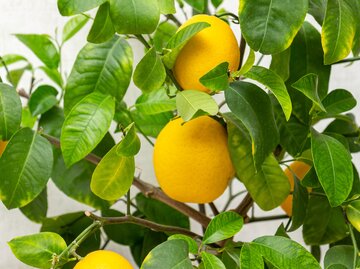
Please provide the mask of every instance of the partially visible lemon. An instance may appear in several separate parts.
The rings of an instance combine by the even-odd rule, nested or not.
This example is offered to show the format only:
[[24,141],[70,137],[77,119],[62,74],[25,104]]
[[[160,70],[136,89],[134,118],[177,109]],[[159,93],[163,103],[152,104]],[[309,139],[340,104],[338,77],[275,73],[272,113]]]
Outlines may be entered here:
[[183,89],[188,90],[196,90],[208,92],[207,88],[200,83],[199,79],[218,65],[224,62],[229,62],[229,71],[234,71],[238,68],[240,57],[240,53],[237,40],[232,30],[229,25],[220,19],[214,16],[200,14],[193,17],[183,24],[179,29],[180,30],[191,24],[199,22],[206,22],[212,25],[211,26],[202,30],[190,39],[181,51],[177,58],[173,70],[175,78]]
[[0,157],[2,155],[7,145],[8,141],[1,141],[0,139]]
[[156,177],[163,191],[172,198],[178,201],[196,203],[206,203],[211,202],[220,196],[224,191],[228,185],[229,181],[234,175],[234,169],[230,157],[227,144],[227,134],[226,130],[219,122],[212,118],[207,116],[202,116],[185,123],[182,119],[178,118],[168,123],[160,133],[155,143],[153,160]]
[[78,262],[74,268],[75,269],[134,269],[132,266],[124,257],[117,253],[112,251],[104,250],[99,250],[90,253],[84,257],[81,261]]
[[[295,161],[289,165],[290,169],[286,168],[284,172],[288,178],[291,186],[291,191],[295,190],[294,189],[294,179],[293,172],[299,180],[302,180],[309,170],[310,170],[311,166],[303,162],[297,161]],[[293,196],[291,193],[281,205],[282,209],[285,211],[288,216],[292,216],[292,210]]]

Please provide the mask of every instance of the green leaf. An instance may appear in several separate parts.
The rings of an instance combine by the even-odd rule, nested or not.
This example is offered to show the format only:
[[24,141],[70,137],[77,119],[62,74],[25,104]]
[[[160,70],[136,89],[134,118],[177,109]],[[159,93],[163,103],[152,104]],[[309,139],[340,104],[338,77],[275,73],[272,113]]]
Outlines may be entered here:
[[43,132],[47,134],[55,137],[60,138],[61,133],[61,129],[64,121],[64,114],[63,110],[59,107],[55,106],[47,112],[41,115],[41,117],[39,121],[39,127],[40,127],[45,131]]
[[117,100],[121,101],[131,81],[133,55],[131,47],[125,39],[117,37],[115,37],[106,43],[98,44],[88,44],[82,49],[78,55],[68,80],[64,97],[65,115],[67,115],[74,105],[87,95],[95,91],[97,91],[114,96]]
[[30,220],[37,223],[42,223],[43,219],[46,218],[47,211],[48,207],[47,194],[47,190],[45,187],[44,189],[35,199],[25,206],[20,208],[21,212]]
[[120,1],[116,0],[110,0],[110,15],[115,27],[116,32],[120,34],[149,34],[153,32],[156,28],[158,24],[160,17],[160,11],[158,3],[158,0],[139,0],[135,1],[131,0],[124,0]]
[[181,50],[192,37],[202,30],[208,27],[210,27],[210,24],[205,22],[198,22],[200,23],[195,23],[188,26],[182,29],[175,34],[169,41],[167,45],[166,50],[168,50],[168,53],[164,55],[163,60],[164,64],[170,69],[172,69],[176,61],[176,59]]
[[320,26],[321,24],[322,26],[325,15],[327,1],[325,0],[310,0],[309,3],[309,14],[311,14],[319,24]]
[[275,157],[271,154],[267,156],[267,157],[261,166],[261,169],[255,170],[254,163],[251,152],[252,151],[251,140],[248,133],[243,125],[236,120],[233,115],[230,119],[228,114],[224,114],[227,120],[228,132],[228,144],[231,158],[237,172],[237,176],[249,192],[256,203],[264,210],[270,210],[280,205],[290,192],[290,186],[289,181],[279,165]]
[[22,114],[21,127],[27,127],[31,129],[32,129],[37,121],[37,117],[33,117],[28,107],[23,107],[22,110]]
[[[176,32],[178,28],[177,26],[172,23],[166,21],[161,23],[160,23],[155,32],[152,41],[153,46],[155,47],[157,51],[162,52],[163,48],[165,48],[167,43]],[[161,1],[163,0],[158,0]]]
[[243,218],[238,214],[234,212],[228,211],[230,212],[224,212],[218,215],[212,219],[207,228],[204,235],[203,240],[203,244],[209,244],[221,241],[229,238],[233,236],[240,231],[243,225]]
[[102,159],[95,169],[94,173],[93,173],[90,186],[93,193],[105,200],[112,201],[118,199],[127,193],[131,186],[133,181],[135,170],[135,165],[134,156],[119,155],[117,154],[118,150],[117,151],[118,146],[114,146]]
[[165,81],[166,77],[166,73],[165,68],[160,56],[156,52],[155,48],[151,48],[146,54],[139,63],[136,68],[134,74],[134,82],[137,87],[146,93],[157,90],[162,86]]
[[38,268],[50,268],[52,264],[53,255],[55,254],[59,255],[63,251],[65,250],[67,246],[63,238],[59,235],[55,233],[44,232],[36,234],[24,236],[14,238],[10,241],[8,243],[12,251],[17,258],[24,263],[30,266]]
[[158,0],[158,4],[160,9],[161,14],[175,14],[176,12],[175,4],[174,0]]
[[51,109],[54,105],[56,105],[58,101],[56,97],[58,93],[58,91],[53,87],[49,85],[43,85],[41,86],[40,86],[31,94],[28,105],[31,112],[32,116],[36,116],[44,113]]
[[211,0],[211,3],[215,6],[213,7],[218,8],[223,2],[223,0]]
[[225,265],[223,263],[219,258],[212,254],[211,254],[204,251],[202,253],[201,251],[202,263],[204,269],[226,269]]
[[314,166],[320,182],[327,196],[332,207],[340,206],[346,199],[350,193],[353,182],[353,171],[350,154],[342,144],[336,139],[326,135],[317,133],[316,131],[311,131],[311,147]]
[[70,19],[65,25],[63,29],[62,38],[62,43],[64,43],[69,40],[85,26],[89,19],[87,16],[82,15],[78,15]]
[[295,269],[300,268],[317,269],[321,268],[319,264],[313,256],[302,246],[298,243],[294,241],[284,237],[272,236],[264,236],[254,240],[250,245],[252,250],[259,252],[263,257],[277,268],[282,269]]
[[222,63],[221,63],[199,79],[202,84],[208,89],[212,91],[219,91],[223,90],[227,88],[229,83],[228,72],[229,63],[228,62],[224,62]]
[[312,166],[308,172],[306,174],[301,182],[301,186],[302,185],[306,187],[313,188],[320,188],[321,186],[321,185],[316,174],[315,168]]
[[243,75],[246,77],[252,79],[259,82],[268,88],[274,95],[280,104],[283,110],[287,120],[289,120],[292,110],[292,105],[291,100],[283,80],[282,78],[272,71],[263,67],[259,66],[253,66],[248,72]]
[[351,269],[355,268],[354,265],[354,250],[353,246],[343,245],[332,246],[327,252],[324,258],[324,268],[328,269],[329,268],[335,269],[335,265],[340,266],[338,265],[345,266],[342,268],[347,269]]
[[137,136],[134,123],[131,123],[125,130],[126,134],[124,138],[120,141],[116,148],[116,152],[119,156],[123,156],[128,157],[135,156],[140,150],[141,145],[139,137]]
[[150,252],[146,257],[142,265],[141,264],[141,269],[173,269],[177,268],[186,269],[193,269],[191,262],[188,256],[188,247],[187,243],[180,239],[170,240],[163,243],[159,245],[152,250]]
[[[360,53],[360,21],[358,20],[357,19],[355,23],[356,27],[356,33],[354,38],[352,51],[354,56],[358,56]],[[360,3],[357,1],[353,1],[349,3],[353,5],[353,14],[354,18],[359,18],[360,16]]]
[[13,133],[17,131],[20,126],[21,121],[22,109],[21,101],[19,96],[14,88],[6,84],[0,83],[0,140],[9,140]]
[[198,12],[201,13],[203,13],[205,9],[205,1],[203,0],[183,0],[188,4],[194,9]]
[[289,235],[288,235],[284,225],[284,223],[281,223],[277,229],[275,233],[275,236],[282,236],[290,239]]
[[47,67],[52,68],[56,68],[59,66],[60,58],[58,50],[52,42],[48,35],[32,34],[16,34],[15,36],[35,54]]
[[168,240],[180,239],[184,241],[188,244],[189,250],[189,252],[193,254],[197,254],[198,253],[198,249],[199,247],[196,241],[192,238],[188,236],[181,234],[174,234],[169,237]]
[[115,32],[114,26],[111,19],[110,14],[110,6],[108,2],[106,2],[100,6],[98,10],[92,26],[88,35],[87,40],[88,42],[95,43],[103,43],[109,40],[114,36]]
[[240,255],[241,249],[239,248],[232,247],[228,247],[222,252],[222,255],[221,259],[224,264],[226,267],[227,268],[240,269]]
[[273,150],[277,145],[279,141],[279,135],[274,120],[273,111],[269,97],[265,92],[255,85],[250,83],[240,81],[231,83],[229,87],[225,92],[225,99],[230,109],[234,114],[242,123],[250,133],[252,146],[253,148],[251,153],[254,158],[255,170],[259,169],[266,158]]
[[146,198],[143,194],[139,193],[136,197],[136,203],[139,209],[146,217],[148,219],[164,225],[176,226],[188,229],[190,228],[189,218],[171,207],[159,201],[150,198]]
[[153,115],[148,115],[140,112],[136,110],[132,110],[131,115],[135,122],[136,126],[140,126],[142,131],[145,135],[153,137],[157,137],[160,132],[165,126],[174,116],[172,112],[165,112],[157,114],[156,113],[156,117]]
[[61,76],[61,75],[57,69],[51,69],[45,66],[42,66],[38,68],[43,71],[49,78],[59,86],[62,88],[63,86],[63,80]]
[[93,150],[105,135],[111,124],[111,122],[114,116],[115,104],[114,99],[110,96],[97,92],[95,92],[88,95],[75,105],[66,118],[63,125],[60,141],[61,141],[61,147],[65,163],[69,167],[73,164],[82,159]]
[[248,72],[253,66],[255,62],[255,52],[251,49],[250,49],[248,57],[246,61],[242,66],[240,70],[233,72],[232,75],[233,78],[238,77],[239,77],[244,74]]
[[176,97],[176,105],[178,110],[178,114],[182,117],[184,121],[188,121],[197,117],[204,115],[216,115],[219,110],[218,106],[215,100],[208,94],[204,92],[193,90],[187,90],[178,93]]
[[304,21],[308,7],[308,0],[289,1],[285,2],[281,0],[268,0],[264,1],[256,0],[246,0],[240,1],[239,14],[240,24],[243,36],[251,48],[264,54],[271,54],[278,53],[289,47]]
[[105,2],[107,0],[89,0],[85,1],[71,0],[59,0],[57,1],[59,12],[60,10],[61,15],[65,16],[69,16],[82,13],[98,6]]
[[[130,246],[138,243],[144,238],[146,228],[130,223],[120,223],[122,224],[106,225],[103,228],[108,238],[115,242],[119,244]],[[111,209],[107,209],[109,210],[102,211],[102,217],[122,217],[126,215],[118,211]],[[136,212],[132,215],[136,216]]]
[[342,113],[347,111],[350,110],[356,106],[357,102],[356,100],[350,92],[346,90],[342,89],[337,89],[332,91],[324,98],[322,102],[326,111],[328,115],[334,115]]
[[26,70],[30,70],[31,68],[31,66],[30,65],[24,66],[26,67],[10,70],[6,77],[9,82],[11,81],[11,83],[15,89],[18,85]]
[[261,254],[257,250],[252,248],[250,244],[251,243],[245,243],[241,249],[240,259],[241,263],[241,269],[263,269],[264,267],[264,262]]
[[359,231],[360,229],[360,200],[354,200],[356,201],[352,201],[346,208],[346,214],[347,218],[354,228]]
[[311,73],[304,76],[294,83],[291,86],[301,92],[313,102],[319,108],[323,111],[326,111],[322,103],[318,93],[318,76],[315,74]]
[[[74,212],[62,215],[44,219],[41,228],[41,232],[51,232],[59,234],[65,241],[68,244],[72,243],[76,238],[82,232],[93,223],[93,220],[85,216],[84,212]],[[76,253],[79,255],[84,256],[90,252],[99,249],[101,241],[100,236],[100,231],[98,230],[85,239],[85,241],[77,248]],[[49,268],[48,266],[44,268]]]
[[80,161],[69,168],[67,168],[62,157],[60,149],[54,149],[54,164],[53,171],[51,177],[56,186],[60,190],[69,197],[74,199],[79,202],[87,205],[99,210],[103,210],[109,207],[112,203],[101,199],[91,192],[90,185],[90,180],[92,176],[94,170],[96,166],[92,164],[85,160]]
[[286,81],[289,77],[290,69],[289,71],[290,65],[290,61],[291,49],[289,48],[279,53],[275,54],[272,55],[272,61],[271,59],[270,69],[283,79],[283,81]]
[[3,65],[3,60],[8,67],[9,67],[9,65],[23,61],[27,62],[28,64],[28,61],[24,56],[16,54],[6,54],[1,56],[2,60],[1,62],[0,60],[0,67],[4,66]]
[[0,197],[6,207],[9,209],[25,206],[38,196],[45,187],[50,176],[53,163],[53,158],[51,145],[47,140],[28,128],[24,128],[15,133],[9,142],[0,160],[0,171],[3,171],[0,175]]
[[307,245],[320,245],[333,243],[342,239],[348,235],[348,231],[343,214],[341,208],[332,208],[329,203],[327,197],[317,196],[310,196],[306,216],[303,227],[303,236],[304,240]]
[[322,27],[322,44],[324,52],[324,64],[331,64],[338,61],[343,59],[351,52],[356,31],[356,20],[358,19],[353,12],[352,7],[351,0],[327,0],[327,6],[324,21]]
[[170,98],[167,93],[167,91],[165,88],[161,88],[157,90],[149,93],[144,93],[138,97],[135,104],[136,110],[143,114],[152,115],[164,112],[172,111],[176,109],[176,99],[174,98]]

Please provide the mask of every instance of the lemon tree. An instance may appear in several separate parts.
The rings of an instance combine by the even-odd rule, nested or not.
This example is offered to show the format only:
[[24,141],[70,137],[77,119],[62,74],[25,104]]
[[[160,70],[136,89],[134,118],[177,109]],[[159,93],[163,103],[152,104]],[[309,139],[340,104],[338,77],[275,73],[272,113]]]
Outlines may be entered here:
[[[355,114],[357,101],[352,92],[359,84],[345,90],[345,80],[337,79],[342,88],[335,89],[331,87],[332,70],[344,68],[356,70],[360,52],[360,3],[355,0],[301,0],[293,1],[271,0],[183,0],[88,0],[57,0],[59,15],[68,17],[68,22],[57,30],[57,35],[14,33],[16,38],[28,48],[27,52],[0,55],[0,199],[7,209],[19,209],[24,216],[40,226],[39,233],[25,235],[21,233],[9,241],[8,246],[20,263],[37,268],[113,269],[128,268],[156,269],[263,268],[295,269],[300,268],[359,268],[360,196],[359,162],[354,155],[360,151],[360,129]],[[50,179],[69,199],[85,204],[90,210],[53,216],[48,213],[48,198],[53,194],[46,188]],[[277,220],[279,227],[273,235],[262,235],[249,242],[238,236],[245,224]],[[81,30],[84,35],[87,24],[90,29],[71,69],[63,70],[63,56],[67,53],[65,44]],[[140,153],[154,171],[155,185],[141,175]],[[107,249],[110,242],[128,247],[133,259],[125,259],[120,248],[114,252]],[[305,246],[292,239],[292,232],[301,229]],[[125,102],[124,96],[136,93],[136,102]],[[31,63],[26,53],[36,55],[39,64]],[[262,218],[258,209],[264,211],[277,210]],[[277,214],[282,207],[286,214]],[[142,50],[134,50],[135,43]]]

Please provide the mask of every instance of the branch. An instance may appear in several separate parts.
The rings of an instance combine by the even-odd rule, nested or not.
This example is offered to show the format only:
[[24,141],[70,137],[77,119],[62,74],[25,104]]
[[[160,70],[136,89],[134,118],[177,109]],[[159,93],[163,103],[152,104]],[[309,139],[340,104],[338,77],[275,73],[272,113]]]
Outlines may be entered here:
[[98,221],[102,223],[102,225],[120,224],[125,223],[130,223],[149,228],[149,229],[160,232],[166,232],[175,234],[178,233],[183,234],[189,236],[193,238],[201,238],[201,236],[187,229],[179,227],[173,226],[164,225],[160,224],[144,219],[129,215],[121,217],[101,217],[94,214],[86,210],[85,215],[88,217],[96,221]]
[[172,14],[167,14],[166,17],[167,19],[172,21],[179,27],[183,24]]
[[[158,188],[135,177],[134,176],[133,185],[136,187],[146,196],[165,203],[171,207],[177,210],[187,216],[193,219],[199,223],[204,227],[206,227],[210,221],[208,217],[202,214],[191,207],[183,203],[174,200],[169,197]],[[101,158],[96,155],[91,153],[85,157],[86,160],[96,165],[101,161]],[[56,138],[43,133],[41,135],[47,139],[50,143],[59,148],[60,148],[60,141]]]
[[259,222],[263,221],[276,220],[289,218],[289,216],[285,214],[281,215],[269,216],[262,217],[258,217],[250,218],[248,222],[250,223],[253,222]]
[[245,218],[247,218],[247,214],[250,209],[251,208],[253,204],[253,200],[249,193],[247,193],[247,194],[238,206],[233,211],[237,212],[238,213]]

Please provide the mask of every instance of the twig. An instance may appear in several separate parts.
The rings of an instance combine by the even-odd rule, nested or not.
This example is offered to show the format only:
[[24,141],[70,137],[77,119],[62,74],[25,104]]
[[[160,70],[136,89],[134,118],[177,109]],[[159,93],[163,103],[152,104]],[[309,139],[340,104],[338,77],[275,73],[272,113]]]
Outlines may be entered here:
[[[205,215],[206,215],[206,209],[204,204],[198,204],[199,212]],[[206,229],[207,228],[203,226],[202,229],[203,234],[205,233]]]
[[257,222],[273,220],[284,219],[289,218],[289,216],[285,214],[281,215],[269,216],[261,217],[257,217],[251,218],[247,221],[250,223],[253,222]]
[[13,82],[10,72],[4,59],[0,56],[0,63],[3,65],[8,76],[9,81],[13,86]]
[[25,98],[28,99],[30,98],[29,94],[22,88],[18,89],[17,91],[19,95],[20,96]]
[[164,225],[160,224],[144,219],[133,216],[113,217],[101,217],[94,214],[86,210],[85,215],[92,219],[96,221],[98,221],[104,225],[119,224],[126,223],[130,223],[149,228],[150,229],[156,231],[163,232],[176,233],[180,233],[189,236],[193,238],[201,238],[201,236],[187,229],[179,227],[173,226]]
[[215,216],[219,214],[220,214],[220,213],[216,206],[212,201],[210,204],[209,202],[209,205],[212,211]]
[[238,206],[233,210],[241,215],[245,218],[247,218],[247,214],[249,210],[253,204],[253,200],[249,193],[247,193],[247,194]]
[[337,62],[333,63],[333,65],[336,64],[340,64],[345,63],[358,61],[360,60],[360,56],[356,57],[355,57],[341,60]]
[[172,14],[167,14],[166,17],[167,19],[172,21],[179,27],[183,24]]

